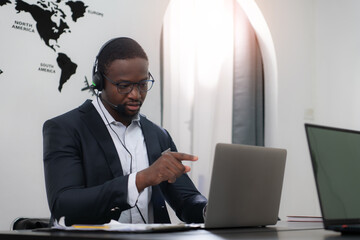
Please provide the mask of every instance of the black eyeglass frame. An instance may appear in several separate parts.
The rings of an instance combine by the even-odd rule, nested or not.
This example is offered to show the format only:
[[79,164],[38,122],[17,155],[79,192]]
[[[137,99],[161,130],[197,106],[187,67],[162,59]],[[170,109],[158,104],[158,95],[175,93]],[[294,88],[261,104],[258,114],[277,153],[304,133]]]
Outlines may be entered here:
[[[105,74],[101,74],[105,77],[104,78],[117,87],[117,90],[119,94],[127,94],[131,92],[134,88],[134,85],[137,85],[139,92],[148,92],[152,88],[155,81],[151,73],[149,71],[148,75],[149,74],[150,79],[140,80],[142,81],[136,82],[132,82],[126,81],[116,82],[107,77]],[[131,85],[131,89],[126,92],[121,92],[121,88],[120,90],[121,84],[126,84]],[[147,86],[150,82],[151,84],[151,86],[145,91],[140,88],[140,84],[144,83],[146,82]]]

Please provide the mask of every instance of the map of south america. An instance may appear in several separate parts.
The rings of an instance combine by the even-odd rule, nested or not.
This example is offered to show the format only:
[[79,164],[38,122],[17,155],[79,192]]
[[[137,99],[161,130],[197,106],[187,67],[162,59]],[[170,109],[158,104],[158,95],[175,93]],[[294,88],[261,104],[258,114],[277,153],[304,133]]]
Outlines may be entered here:
[[[77,65],[76,63],[72,62],[71,58],[64,53],[57,51],[60,47],[57,40],[64,34],[71,33],[69,26],[67,23],[68,19],[64,7],[68,7],[71,12],[71,20],[75,22],[80,18],[84,17],[87,6],[81,1],[64,1],[58,0],[54,1],[44,0],[39,0],[34,4],[30,4],[22,0],[15,0],[15,9],[18,14],[23,13],[29,13],[36,23],[36,29],[41,39],[45,44],[48,47],[58,54],[56,60],[61,72],[58,89],[60,93],[64,84],[76,73]],[[12,4],[10,0],[0,0],[0,7],[8,4]],[[65,3],[65,4],[60,7],[60,3]]]

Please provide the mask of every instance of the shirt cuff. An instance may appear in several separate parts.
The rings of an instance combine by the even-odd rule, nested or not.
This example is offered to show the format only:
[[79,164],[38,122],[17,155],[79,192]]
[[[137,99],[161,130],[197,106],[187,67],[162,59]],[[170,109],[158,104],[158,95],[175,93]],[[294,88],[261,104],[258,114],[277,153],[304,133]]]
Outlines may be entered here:
[[130,174],[128,180],[128,196],[127,201],[130,206],[133,207],[135,206],[138,200],[140,194],[137,189],[136,184],[136,176],[137,172]]

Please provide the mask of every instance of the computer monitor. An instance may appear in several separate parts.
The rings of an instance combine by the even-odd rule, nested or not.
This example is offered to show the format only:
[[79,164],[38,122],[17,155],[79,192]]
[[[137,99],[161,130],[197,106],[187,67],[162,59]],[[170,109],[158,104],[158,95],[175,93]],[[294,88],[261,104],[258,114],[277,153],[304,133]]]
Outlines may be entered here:
[[360,132],[358,131],[308,124],[305,124],[306,133],[309,147],[314,174],[325,228],[327,228],[332,225],[342,225],[347,224],[360,223]]

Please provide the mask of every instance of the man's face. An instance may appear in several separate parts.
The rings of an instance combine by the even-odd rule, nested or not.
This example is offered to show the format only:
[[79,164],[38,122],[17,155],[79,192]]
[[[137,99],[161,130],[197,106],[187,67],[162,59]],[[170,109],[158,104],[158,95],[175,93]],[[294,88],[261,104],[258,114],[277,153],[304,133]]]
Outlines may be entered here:
[[[142,80],[148,79],[148,60],[141,58],[134,58],[132,59],[120,59],[114,60],[111,64],[107,66],[107,70],[105,73],[106,76],[114,82],[119,83],[127,82],[132,83],[136,83]],[[138,113],[142,104],[146,97],[147,92],[140,92],[138,86],[139,85],[134,85],[132,91],[126,94],[120,94],[118,90],[116,85],[112,84],[111,82],[104,79],[104,89],[102,95],[105,99],[112,103],[116,105],[120,104],[124,106],[124,111],[123,116],[119,117],[127,118],[132,117]]]

